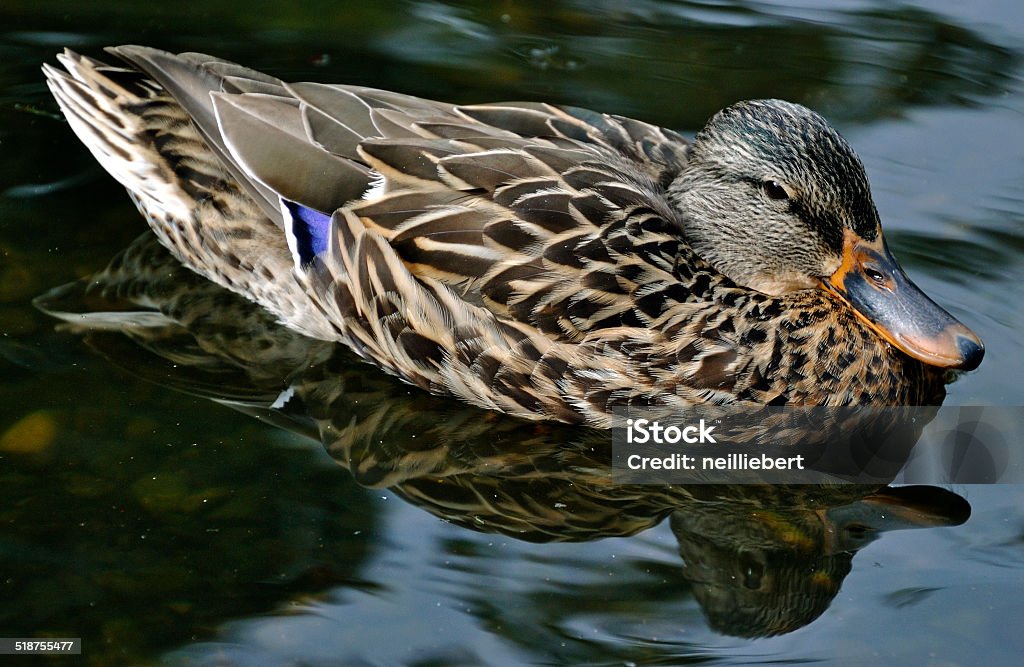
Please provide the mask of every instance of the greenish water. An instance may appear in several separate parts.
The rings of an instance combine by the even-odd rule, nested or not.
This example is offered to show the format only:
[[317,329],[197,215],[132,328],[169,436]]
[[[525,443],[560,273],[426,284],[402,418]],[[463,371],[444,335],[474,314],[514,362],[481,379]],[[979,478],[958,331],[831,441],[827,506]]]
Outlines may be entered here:
[[[916,519],[900,525],[868,516],[857,495],[738,491],[641,493],[610,487],[593,470],[603,439],[583,431],[518,424],[425,396],[332,349],[278,331],[249,307],[210,289],[144,245],[132,252],[149,258],[147,284],[184,313],[217,312],[192,328],[135,335],[60,331],[30,301],[53,287],[95,274],[146,229],[128,199],[61,122],[38,69],[65,45],[94,56],[106,44],[132,43],[213,53],[289,79],[356,83],[458,102],[523,99],[563,102],[633,116],[692,134],[714,110],[736,99],[773,96],[809,104],[833,120],[863,157],[893,250],[921,288],[979,333],[989,349],[982,367],[950,386],[947,405],[1021,404],[1024,254],[1024,12],[1015,1],[890,3],[845,0],[824,10],[794,2],[480,3],[400,2],[307,4],[212,2],[188,11],[175,4],[5,2],[0,16],[0,636],[82,636],[88,664],[625,664],[792,662],[1018,663],[1024,644],[1015,622],[1024,611],[1024,489],[1015,486],[961,487],[889,496],[882,507],[916,509]],[[290,385],[298,397],[284,410],[266,409]]]

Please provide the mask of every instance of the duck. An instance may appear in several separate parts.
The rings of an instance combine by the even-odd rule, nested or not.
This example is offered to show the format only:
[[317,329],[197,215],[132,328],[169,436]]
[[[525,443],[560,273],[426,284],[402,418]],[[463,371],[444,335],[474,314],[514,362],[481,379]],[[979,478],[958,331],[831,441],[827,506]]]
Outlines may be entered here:
[[773,99],[739,101],[714,114],[693,139],[639,120],[568,106],[531,102],[455,105],[358,85],[288,82],[216,57],[120,45],[106,50],[120,62],[111,64],[67,50],[43,68],[47,83],[72,130],[101,164],[125,188],[161,243],[188,269],[260,305],[286,326],[308,337],[346,345],[365,360],[425,390],[521,418],[609,428],[616,408],[680,409],[706,405],[928,405],[940,400],[951,371],[972,371],[985,355],[980,338],[921,291],[902,270],[886,243],[863,164],[851,146],[821,115],[799,104]]

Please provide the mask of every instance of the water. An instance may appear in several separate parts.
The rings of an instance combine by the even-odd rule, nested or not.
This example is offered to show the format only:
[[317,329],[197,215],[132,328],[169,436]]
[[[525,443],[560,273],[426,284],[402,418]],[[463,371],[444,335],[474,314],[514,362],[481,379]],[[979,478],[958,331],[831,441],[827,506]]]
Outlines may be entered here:
[[[809,104],[833,119],[864,159],[892,248],[919,285],[982,336],[989,352],[981,368],[950,385],[947,405],[1021,404],[1024,253],[1024,84],[1024,15],[1013,0],[892,4],[848,0],[824,10],[811,3],[335,3],[317,7],[211,1],[195,12],[163,4],[6,2],[0,14],[0,442],[0,636],[81,636],[89,664],[353,664],[796,662],[1017,663],[1024,643],[1014,621],[1024,612],[1024,488],[1007,486],[912,490],[879,499],[723,490],[721,499],[676,492],[631,494],[609,486],[590,466],[604,439],[576,429],[525,426],[432,399],[332,350],[264,328],[280,358],[237,335],[257,330],[258,315],[168,267],[149,276],[214,301],[225,320],[254,327],[140,338],[60,331],[29,302],[42,292],[99,271],[146,228],[121,190],[106,176],[58,118],[37,67],[65,45],[94,55],[105,44],[133,43],[213,53],[290,79],[352,82],[459,102],[522,99],[564,102],[638,117],[691,133],[716,109],[736,99],[773,95]],[[302,398],[285,411],[262,411],[292,379]],[[289,380],[298,358],[311,369]]]

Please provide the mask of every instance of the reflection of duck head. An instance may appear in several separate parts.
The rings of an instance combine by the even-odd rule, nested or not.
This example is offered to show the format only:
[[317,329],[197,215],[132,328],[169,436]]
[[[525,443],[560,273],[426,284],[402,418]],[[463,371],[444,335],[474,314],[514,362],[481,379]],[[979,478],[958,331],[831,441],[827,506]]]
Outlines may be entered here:
[[956,525],[966,520],[971,508],[960,496],[932,487],[904,487],[883,489],[863,497],[796,486],[785,503],[778,502],[786,493],[771,502],[745,501],[700,504],[673,514],[670,521],[685,563],[684,572],[712,627],[727,634],[751,637],[783,634],[807,625],[827,609],[851,568],[854,553],[886,531],[907,528]]
[[407,387],[381,373],[370,371],[347,351],[291,333],[258,307],[190,273],[147,236],[140,239],[105,270],[79,283],[57,288],[37,301],[41,308],[66,320],[70,331],[82,334],[94,349],[141,377],[217,401],[323,442],[329,453],[363,485],[390,488],[412,504],[460,526],[536,542],[579,541],[636,534],[659,524],[668,515],[684,561],[684,574],[714,627],[725,633],[752,636],[785,633],[811,621],[826,608],[849,571],[854,552],[884,530],[901,527],[956,524],[969,512],[960,496],[929,487],[879,490],[873,487],[650,486],[614,484],[610,477],[611,439],[606,431],[524,422],[460,405]]

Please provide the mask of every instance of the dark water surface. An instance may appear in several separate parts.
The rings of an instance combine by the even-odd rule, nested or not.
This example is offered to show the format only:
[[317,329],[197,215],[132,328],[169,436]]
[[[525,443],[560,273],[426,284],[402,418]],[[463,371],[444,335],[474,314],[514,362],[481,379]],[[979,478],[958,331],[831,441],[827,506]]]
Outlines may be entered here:
[[[356,83],[457,102],[527,99],[568,103],[637,117],[692,134],[714,110],[737,99],[772,96],[809,104],[833,120],[865,160],[891,247],[921,287],[982,336],[989,351],[982,367],[951,385],[947,405],[1021,405],[1024,358],[1021,284],[1024,279],[1024,10],[1017,1],[885,3],[716,2],[342,3],[212,2],[187,10],[177,3],[5,1],[0,16],[0,636],[82,636],[88,664],[647,664],[786,662],[1018,663],[1024,647],[1024,487],[980,486],[887,491],[866,499],[849,491],[640,491],[609,486],[594,460],[607,438],[584,430],[523,425],[426,396],[333,349],[277,330],[249,306],[208,287],[141,240],[123,262],[146,270],[129,275],[118,267],[94,279],[138,287],[160,304],[172,303],[195,326],[123,334],[62,329],[30,304],[40,293],[96,273],[146,229],[126,196],[74,138],[45,88],[38,66],[65,45],[94,56],[107,44],[141,43],[173,50],[206,51],[288,79]],[[281,411],[268,408],[289,385],[294,397]],[[72,289],[51,299],[85,299]]]

